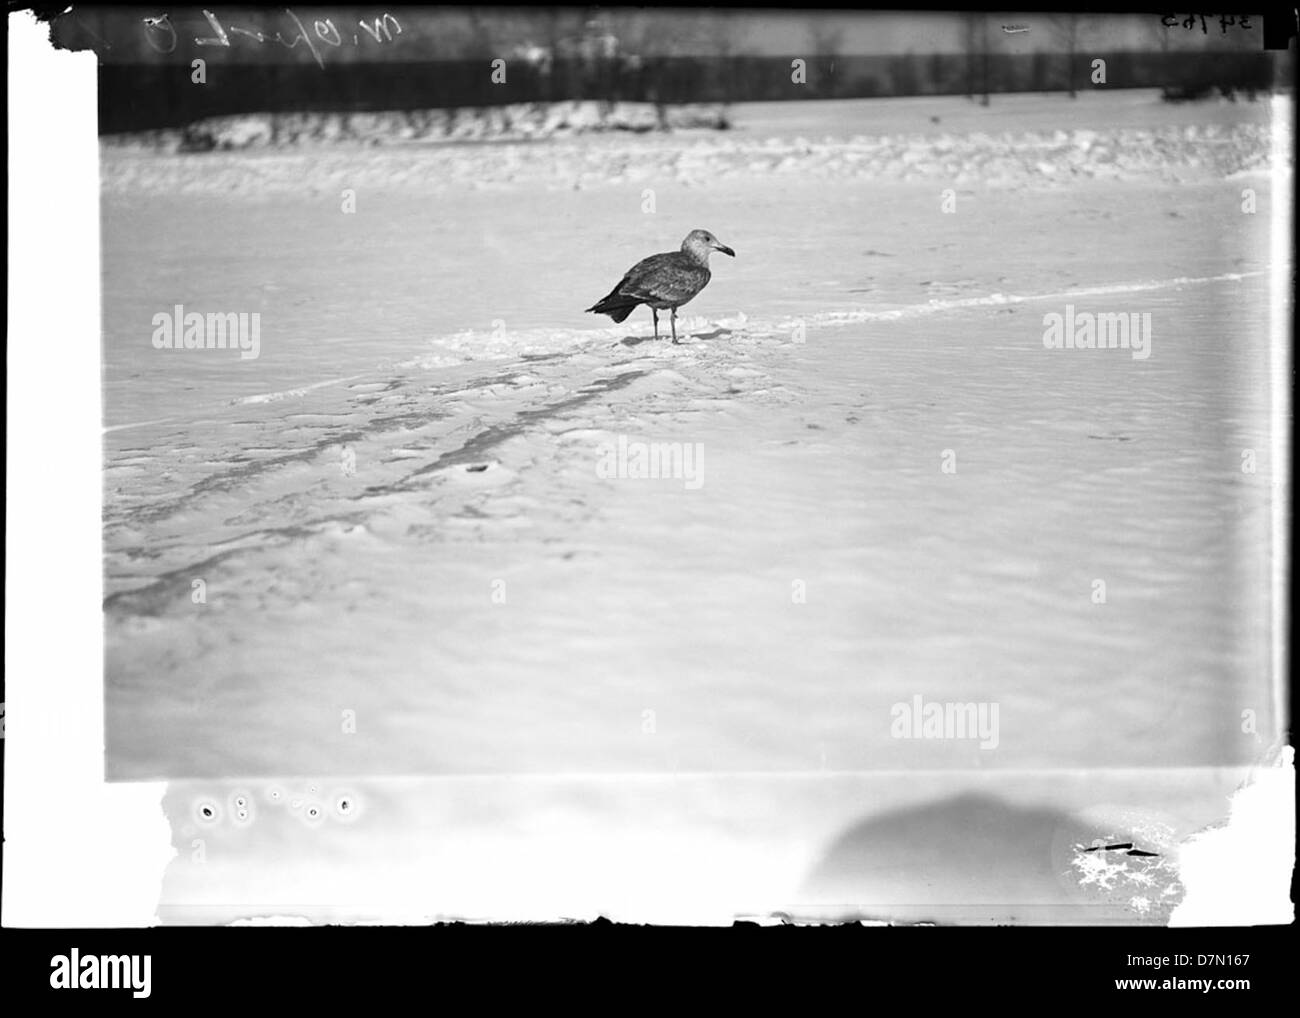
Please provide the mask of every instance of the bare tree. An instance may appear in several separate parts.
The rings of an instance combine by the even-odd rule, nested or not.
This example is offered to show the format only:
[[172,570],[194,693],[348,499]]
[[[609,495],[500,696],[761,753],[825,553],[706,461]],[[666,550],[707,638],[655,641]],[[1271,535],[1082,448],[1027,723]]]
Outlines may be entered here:
[[484,58],[496,55],[496,48],[492,26],[483,17],[477,8],[466,8],[465,15],[468,21],[469,41],[467,48],[468,54],[476,58]]
[[648,11],[614,8],[607,14],[619,41],[623,66],[634,67],[644,84],[644,98],[655,105],[659,129],[668,130],[667,110],[672,101],[674,65],[672,60],[679,56],[687,43],[699,37],[701,27],[688,12]]
[[964,32],[967,61],[967,97],[972,100],[977,93],[981,96],[981,105],[986,106],[990,105],[989,84],[990,59],[987,27],[988,15],[968,11],[964,16]]
[[[811,21],[809,31],[813,49],[813,55],[819,68],[824,68],[824,72],[819,70],[819,94],[829,98],[834,96],[834,63],[842,48],[843,31],[840,26],[830,21],[826,14],[816,14]],[[820,73],[826,74],[827,86],[821,87]]]
[[1077,98],[1076,71],[1076,60],[1082,23],[1082,19],[1078,12],[1051,16],[1050,22],[1055,37],[1065,49],[1067,85],[1071,99]]
[[549,60],[543,76],[545,84],[543,95],[547,101],[554,102],[568,93],[570,85],[569,80],[569,62],[566,55],[562,51],[562,42],[568,29],[565,23],[566,11],[555,7],[546,8],[543,26],[544,38]]
[[732,103],[737,75],[736,59],[745,54],[747,45],[745,20],[719,10],[708,18],[707,36],[714,51],[715,69],[720,93],[724,105]]

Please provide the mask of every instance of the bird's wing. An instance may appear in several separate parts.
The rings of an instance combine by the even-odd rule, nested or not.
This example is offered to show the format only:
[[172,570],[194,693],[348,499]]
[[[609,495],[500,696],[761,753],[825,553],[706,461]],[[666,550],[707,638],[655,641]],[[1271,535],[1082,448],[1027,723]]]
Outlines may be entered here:
[[709,280],[710,276],[709,270],[679,252],[672,252],[648,257],[637,263],[627,274],[619,287],[619,292],[643,300],[651,300],[669,303],[686,300],[698,293]]

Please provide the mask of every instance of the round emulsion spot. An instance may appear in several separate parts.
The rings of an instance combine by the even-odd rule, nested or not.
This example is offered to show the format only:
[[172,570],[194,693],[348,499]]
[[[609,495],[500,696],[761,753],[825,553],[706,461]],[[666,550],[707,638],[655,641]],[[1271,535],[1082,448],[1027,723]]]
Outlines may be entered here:
[[195,804],[194,813],[195,817],[201,822],[205,824],[209,824],[216,823],[220,818],[220,810],[218,806],[214,801],[208,800],[202,800]]
[[304,812],[305,819],[310,823],[315,824],[323,820],[324,812],[320,804],[315,802],[311,802],[306,805]]
[[279,786],[272,786],[266,790],[266,796],[268,800],[275,804],[282,804],[285,798],[285,794]]
[[334,817],[340,821],[349,822],[355,820],[360,811],[360,805],[356,796],[351,793],[341,793],[334,800]]

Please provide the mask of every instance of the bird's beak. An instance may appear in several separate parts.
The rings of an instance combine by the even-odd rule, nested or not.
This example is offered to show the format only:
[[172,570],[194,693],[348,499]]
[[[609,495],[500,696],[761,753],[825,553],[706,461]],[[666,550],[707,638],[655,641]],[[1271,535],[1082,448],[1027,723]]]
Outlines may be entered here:
[[717,245],[717,250],[729,256],[735,257],[735,253],[733,249],[727,246],[720,244]]

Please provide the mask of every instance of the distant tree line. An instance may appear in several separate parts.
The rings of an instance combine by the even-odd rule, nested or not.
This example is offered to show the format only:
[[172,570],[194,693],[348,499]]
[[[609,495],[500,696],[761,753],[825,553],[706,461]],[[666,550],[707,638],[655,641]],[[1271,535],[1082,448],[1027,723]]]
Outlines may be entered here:
[[[998,93],[1059,91],[1073,95],[1095,88],[1162,88],[1170,98],[1192,98],[1216,92],[1248,97],[1292,80],[1294,53],[1260,50],[1257,28],[1208,26],[1205,32],[1167,26],[1159,16],[1135,14],[1122,21],[1069,12],[1036,19],[1032,28],[1003,24],[1001,16],[978,12],[931,15],[933,36],[912,31],[908,38],[932,38],[936,52],[902,52],[875,56],[846,53],[879,26],[883,45],[897,46],[899,15],[874,12],[749,12],[708,9],[661,10],[583,6],[519,8],[427,7],[332,7],[327,10],[237,7],[109,8],[75,5],[54,23],[53,35],[65,47],[95,50],[100,62],[101,131],[108,132],[180,126],[206,116],[258,112],[347,112],[474,107],[569,100],[649,102],[663,110],[673,104],[956,94],[988,104]],[[770,49],[777,24],[788,36],[788,56],[759,55],[760,48]],[[1093,81],[1094,60],[1105,61],[1105,84]],[[202,84],[193,80],[195,59],[205,64]],[[1126,42],[1098,45],[1105,37]]]
[[[488,58],[405,63],[385,62],[317,65],[305,62],[226,65],[199,88],[191,84],[189,66],[172,64],[100,64],[100,130],[105,133],[178,126],[208,116],[256,112],[311,111],[350,112],[431,108],[454,108],[565,100],[630,101],[670,104],[956,94],[978,96],[1009,92],[1084,91],[1094,88],[1164,88],[1169,98],[1193,98],[1215,92],[1252,97],[1275,86],[1284,70],[1271,52],[1117,52],[1080,55],[979,53],[877,56],[764,57],[740,54],[727,57],[582,58],[506,59],[504,81],[493,82]],[[1093,60],[1105,60],[1105,85],[1092,85]],[[802,75],[791,63],[804,58]]]

